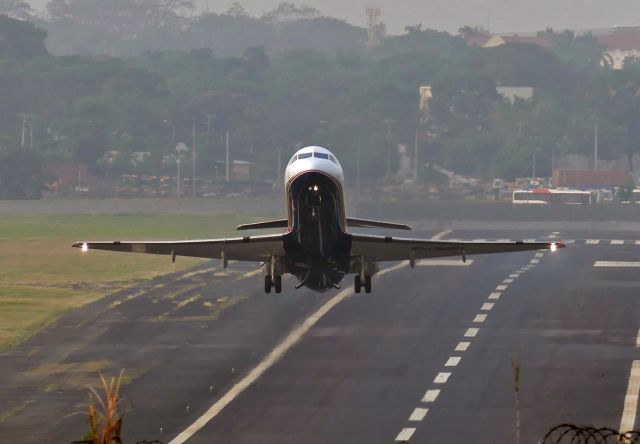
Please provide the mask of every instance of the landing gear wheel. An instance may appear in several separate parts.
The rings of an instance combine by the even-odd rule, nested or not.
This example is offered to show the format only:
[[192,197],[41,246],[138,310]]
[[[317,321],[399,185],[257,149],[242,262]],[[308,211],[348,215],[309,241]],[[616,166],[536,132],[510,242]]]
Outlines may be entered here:
[[265,293],[269,294],[271,292],[272,284],[272,276],[270,275],[265,275],[264,278],[264,289]]
[[279,275],[275,275],[273,281],[275,292],[277,294],[281,293],[282,287],[282,277]]
[[362,283],[361,276],[358,274],[357,273],[354,277],[354,292],[356,293],[360,293],[361,291]]
[[364,285],[366,294],[367,293],[371,293],[371,276],[369,275],[365,275],[364,280]]

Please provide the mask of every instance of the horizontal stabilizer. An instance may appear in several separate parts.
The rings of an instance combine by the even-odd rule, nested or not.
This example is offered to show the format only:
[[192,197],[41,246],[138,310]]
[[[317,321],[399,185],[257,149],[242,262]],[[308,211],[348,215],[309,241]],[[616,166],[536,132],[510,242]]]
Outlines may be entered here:
[[274,228],[288,228],[288,222],[285,218],[281,220],[276,220],[268,221],[253,223],[246,224],[242,224],[237,227],[237,230],[265,229]]
[[[388,222],[354,218],[347,218],[347,225],[353,227],[376,228],[380,228],[404,230],[411,230],[411,228],[407,225]],[[288,228],[288,222],[285,218],[281,220],[276,220],[253,223],[246,224],[242,224],[237,227],[237,230],[268,229],[273,228]]]
[[381,228],[393,229],[404,230],[412,230],[408,225],[379,221],[363,219],[353,218],[347,218],[347,225],[353,227]]

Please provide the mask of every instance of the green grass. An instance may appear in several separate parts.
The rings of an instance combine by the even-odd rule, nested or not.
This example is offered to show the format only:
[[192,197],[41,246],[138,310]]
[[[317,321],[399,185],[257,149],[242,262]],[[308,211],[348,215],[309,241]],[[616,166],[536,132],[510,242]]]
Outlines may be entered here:
[[0,348],[20,342],[67,310],[80,306],[140,280],[184,269],[197,264],[199,260],[178,257],[175,264],[166,256],[102,252],[94,251],[84,254],[70,246],[74,241],[93,240],[191,239],[227,236],[236,236],[235,227],[238,223],[252,221],[249,217],[226,214],[218,215],[162,215],[58,215],[0,216]]

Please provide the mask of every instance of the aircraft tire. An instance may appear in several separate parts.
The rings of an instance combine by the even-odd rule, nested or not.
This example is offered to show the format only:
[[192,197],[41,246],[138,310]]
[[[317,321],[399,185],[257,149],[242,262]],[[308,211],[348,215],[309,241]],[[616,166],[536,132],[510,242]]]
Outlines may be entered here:
[[275,292],[276,294],[280,294],[282,289],[282,277],[279,275],[275,275],[273,281]]
[[272,276],[270,275],[265,275],[264,278],[264,290],[266,294],[267,294],[271,293],[271,289],[273,285],[272,278]]
[[361,291],[362,283],[361,276],[358,274],[357,273],[354,277],[354,292],[356,293],[360,293]]
[[365,293],[371,293],[371,276],[369,275],[365,275],[364,277],[364,281]]

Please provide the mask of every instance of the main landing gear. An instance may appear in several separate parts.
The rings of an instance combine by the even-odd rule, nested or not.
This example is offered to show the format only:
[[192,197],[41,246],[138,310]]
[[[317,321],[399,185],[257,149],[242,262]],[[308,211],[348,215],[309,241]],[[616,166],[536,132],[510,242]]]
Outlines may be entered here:
[[282,278],[279,274],[272,277],[271,275],[264,275],[264,290],[266,294],[270,293],[272,288],[274,288],[276,294],[280,294],[282,289]]
[[369,275],[365,275],[364,278],[359,274],[356,274],[354,278],[354,289],[355,293],[360,293],[363,285],[364,284],[365,293],[371,293],[371,276]]

